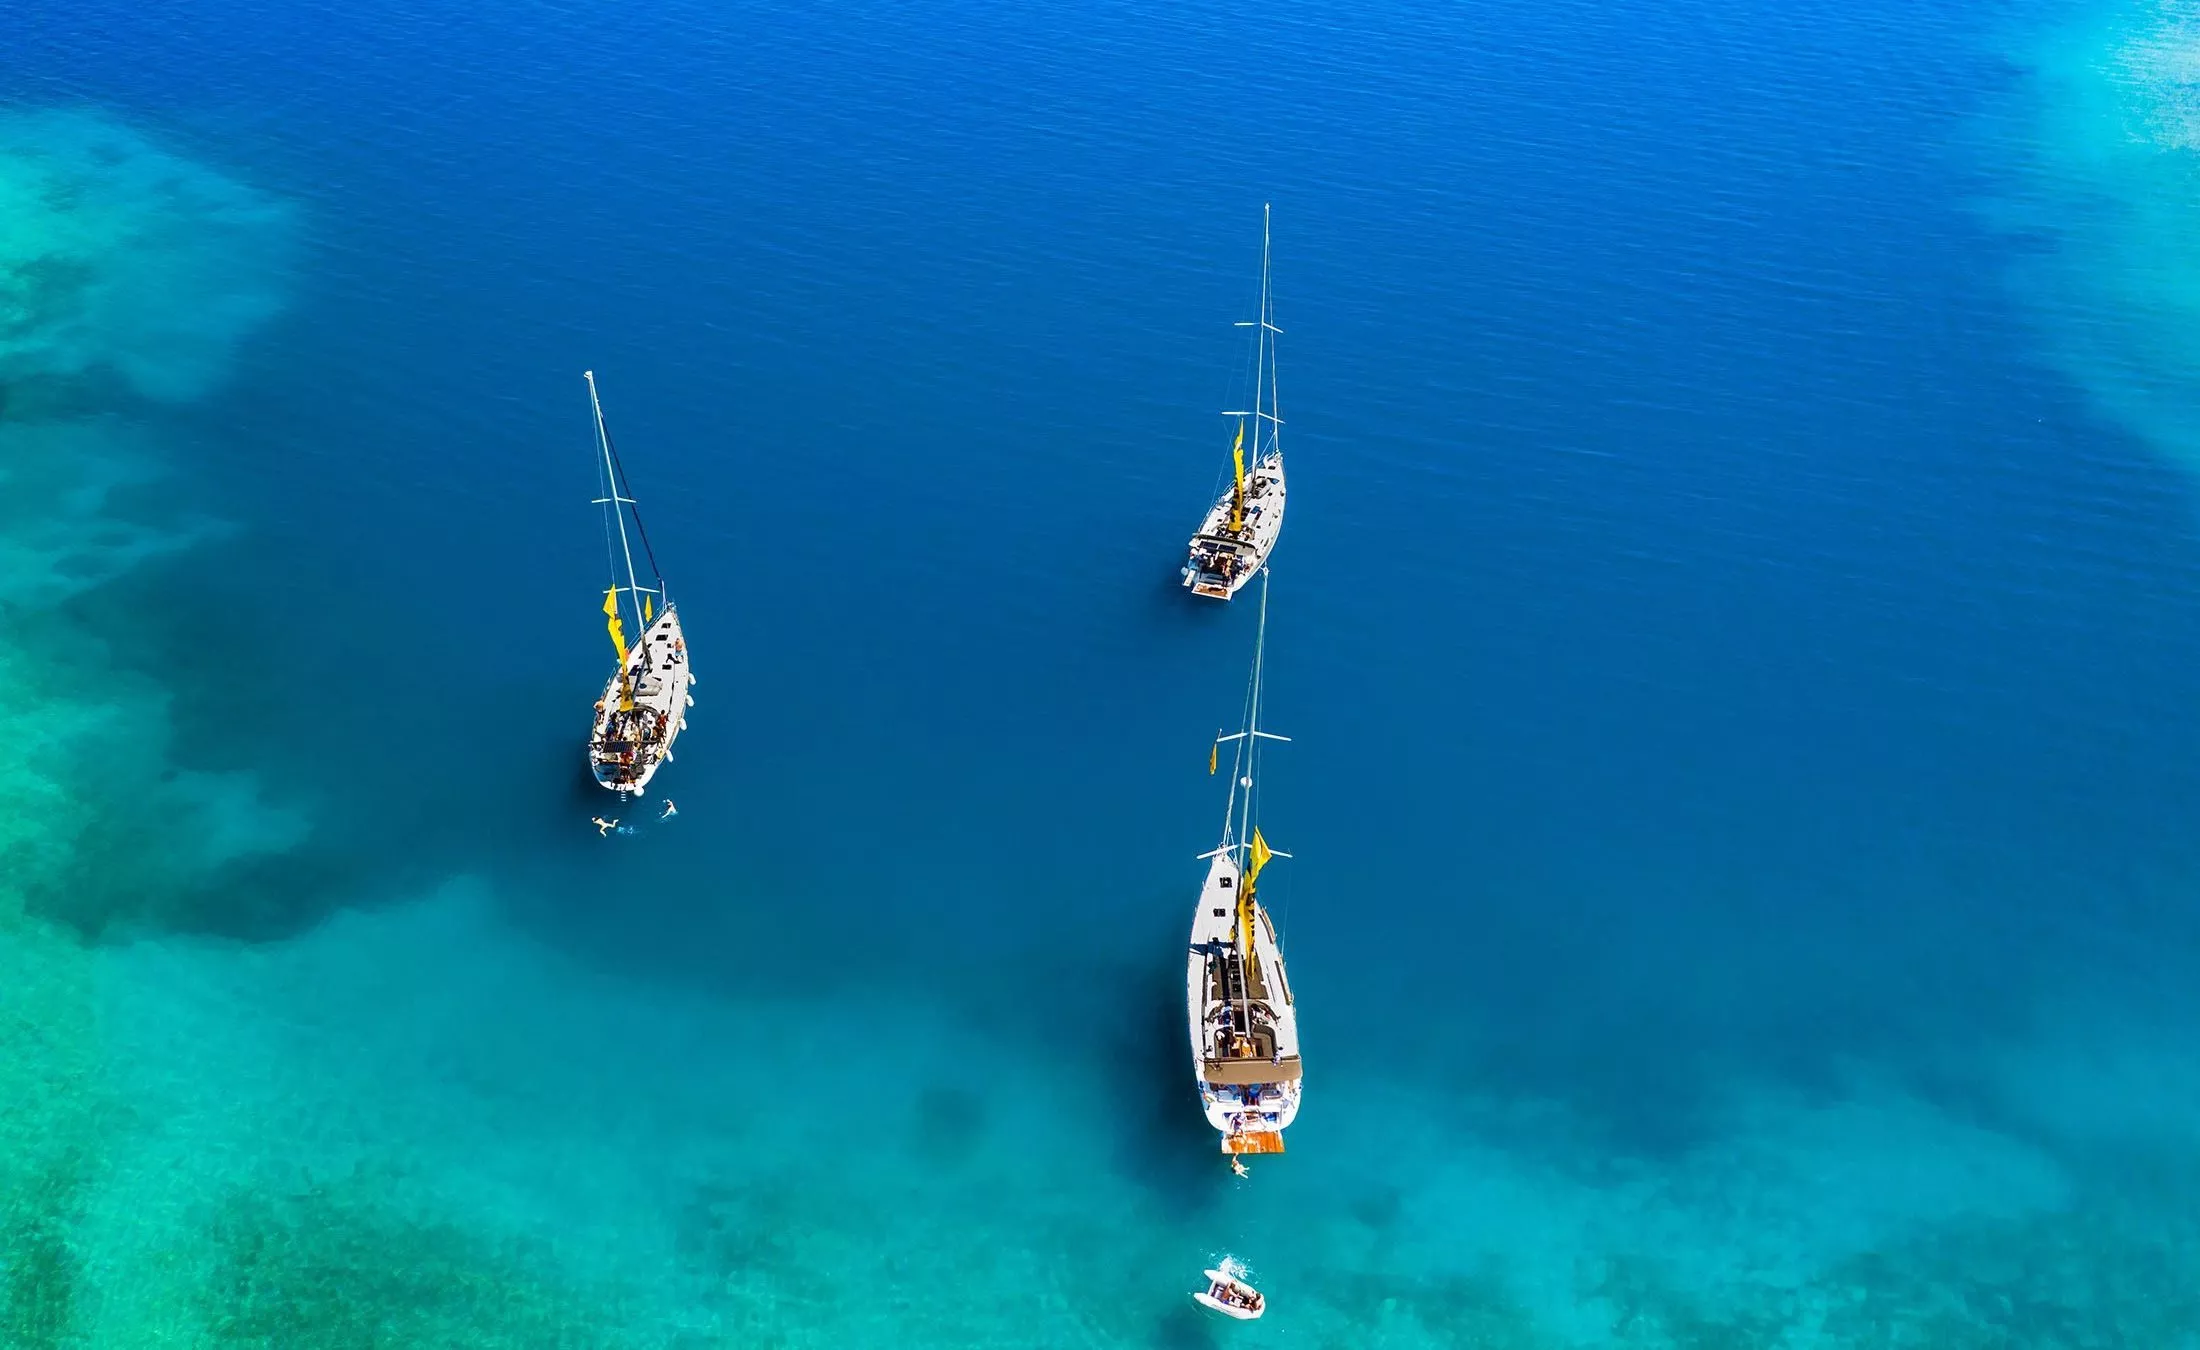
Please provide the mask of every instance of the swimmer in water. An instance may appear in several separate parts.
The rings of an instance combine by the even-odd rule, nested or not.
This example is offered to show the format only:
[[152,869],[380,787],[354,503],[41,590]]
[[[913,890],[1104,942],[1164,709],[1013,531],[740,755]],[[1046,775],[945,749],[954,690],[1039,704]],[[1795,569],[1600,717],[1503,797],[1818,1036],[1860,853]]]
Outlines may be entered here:
[[1240,1178],[1249,1178],[1249,1171],[1238,1156],[1232,1155],[1230,1162],[1233,1173]]
[[611,829],[619,825],[616,819],[607,820],[599,816],[591,818],[591,823],[595,824],[598,828],[600,836],[607,837]]
[[670,798],[664,800],[660,819],[665,819],[677,814],[677,809]]

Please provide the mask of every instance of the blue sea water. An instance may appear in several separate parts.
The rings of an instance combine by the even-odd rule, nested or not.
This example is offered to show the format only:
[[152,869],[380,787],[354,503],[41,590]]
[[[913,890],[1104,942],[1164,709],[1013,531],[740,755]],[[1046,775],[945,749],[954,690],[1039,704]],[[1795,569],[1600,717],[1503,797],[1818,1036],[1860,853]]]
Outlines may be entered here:
[[[2200,28],[2160,6],[1619,5],[914,5],[151,7],[90,0],[19,17],[0,97],[0,427],[19,810],[8,839],[7,1165],[0,1168],[0,1329],[27,1345],[1224,1345],[1185,1294],[1224,1253],[1252,1267],[1277,1344],[1316,1346],[2187,1345],[2200,1089],[2194,1001],[2200,536],[2177,419],[2190,155],[2182,71]],[[1253,607],[1191,604],[1172,571],[1226,458],[1270,202],[1291,516],[1274,560],[1263,816],[1310,1069],[1289,1152],[1231,1178],[1185,1079],[1178,947],[1223,804],[1204,752],[1240,707]],[[601,839],[578,743],[609,660],[583,370],[592,368],[694,650],[697,708],[660,785],[681,814]]]

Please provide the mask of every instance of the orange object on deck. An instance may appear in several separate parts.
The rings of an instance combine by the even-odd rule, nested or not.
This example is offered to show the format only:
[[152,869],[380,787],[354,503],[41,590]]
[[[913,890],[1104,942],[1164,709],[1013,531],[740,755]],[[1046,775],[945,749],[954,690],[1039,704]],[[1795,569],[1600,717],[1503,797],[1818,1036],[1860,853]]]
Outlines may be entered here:
[[1251,1131],[1222,1136],[1222,1150],[1226,1153],[1235,1155],[1250,1154],[1280,1154],[1286,1150],[1279,1131]]

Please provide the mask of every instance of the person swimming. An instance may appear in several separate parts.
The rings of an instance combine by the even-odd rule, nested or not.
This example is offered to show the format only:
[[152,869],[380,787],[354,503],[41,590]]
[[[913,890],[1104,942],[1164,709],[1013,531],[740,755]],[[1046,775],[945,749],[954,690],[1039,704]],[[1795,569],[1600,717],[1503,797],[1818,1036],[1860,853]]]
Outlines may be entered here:
[[1238,1156],[1232,1155],[1230,1159],[1230,1165],[1234,1174],[1241,1178],[1249,1178],[1249,1171]]
[[677,810],[671,799],[667,798],[663,802],[663,808],[660,815],[660,820],[669,818],[677,814]]
[[591,822],[598,827],[600,836],[608,837],[609,832],[619,824],[618,819],[607,820],[599,816],[591,817]]

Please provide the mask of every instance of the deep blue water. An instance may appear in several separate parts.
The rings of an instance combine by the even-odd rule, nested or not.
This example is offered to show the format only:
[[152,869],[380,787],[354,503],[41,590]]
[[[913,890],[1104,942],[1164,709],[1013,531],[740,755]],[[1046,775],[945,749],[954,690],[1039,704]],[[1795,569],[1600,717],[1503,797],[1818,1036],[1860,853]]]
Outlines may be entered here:
[[[1973,208],[1999,181],[1971,129],[2014,78],[1983,35],[2012,17],[1879,5],[969,5],[351,6],[225,5],[183,13],[89,0],[18,17],[10,101],[96,103],[303,209],[292,301],[217,397],[163,414],[203,496],[245,531],[198,557],[139,643],[205,718],[228,680],[270,661],[287,678],[248,726],[187,734],[191,754],[257,768],[324,816],[367,900],[433,871],[491,874],[517,922],[598,964],[727,993],[887,985],[986,1022],[1018,970],[1131,1045],[1107,1073],[1175,1075],[1175,943],[1221,804],[1203,742],[1236,714],[1254,615],[1181,596],[1171,570],[1223,459],[1264,202],[1272,202],[1291,516],[1275,558],[1268,719],[1295,740],[1267,760],[1266,832],[1297,856],[1276,882],[1311,1059],[1376,1074],[1396,1055],[1445,1088],[1567,1104],[1619,1155],[1688,1149],[1724,1084],[1769,1078],[1827,1094],[1859,1059],[1960,1102],[1966,1047],[2029,1030],[2060,996],[2171,985],[2190,975],[2200,679],[2193,485],[2048,369],[2003,277],[2013,249]],[[577,739],[606,662],[583,369],[592,367],[695,651],[698,708],[662,785],[680,818],[609,846],[589,830]],[[1373,1109],[1312,1090],[1287,1166],[1323,1169],[1328,1115]],[[1205,1146],[1174,1081],[1135,1088],[1191,1122],[1159,1148]]]

